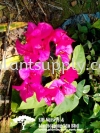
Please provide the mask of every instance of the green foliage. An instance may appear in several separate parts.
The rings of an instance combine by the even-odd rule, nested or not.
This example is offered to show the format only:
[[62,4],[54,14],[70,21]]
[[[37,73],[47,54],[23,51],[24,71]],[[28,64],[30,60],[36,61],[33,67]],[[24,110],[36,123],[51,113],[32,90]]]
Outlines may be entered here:
[[92,26],[95,28],[100,29],[100,19],[98,19]]
[[72,62],[72,66],[77,70],[79,75],[83,74],[85,70],[86,62],[84,51],[84,50],[82,46],[83,45],[79,45],[75,47],[73,54]]
[[100,93],[97,93],[93,95],[94,100],[98,102],[100,102]]
[[81,98],[82,97],[84,88],[85,80],[83,80],[79,82],[77,86],[77,90],[76,95],[79,97],[77,98]]
[[46,105],[47,104],[43,101],[45,100],[40,100],[42,101],[38,102],[35,96],[34,94],[34,96],[27,99],[26,104],[23,100],[19,108],[17,109],[19,110],[30,109],[42,107]]
[[10,119],[10,128],[12,128],[18,124],[19,123],[16,123],[12,120],[14,119]]
[[100,121],[94,121],[96,122],[92,122],[90,126],[98,129],[99,127],[100,129]]
[[34,116],[36,116],[40,115],[45,112],[45,108],[43,107],[37,107],[39,108],[35,108],[34,111]]
[[90,90],[90,85],[86,85],[85,87],[84,85],[83,92],[84,94],[88,93]]
[[18,104],[14,102],[11,103],[11,108],[12,112],[17,113],[18,111],[17,112]]
[[86,26],[82,26],[79,24],[78,23],[78,28],[79,32],[83,33],[87,33],[88,32],[88,28]]
[[78,105],[79,101],[78,97],[76,95],[72,95],[70,96],[66,96],[64,100],[61,104],[56,106],[53,111],[52,110],[51,117],[53,117],[58,116],[65,112],[70,112]]
[[86,104],[90,103],[89,102],[89,96],[87,95],[83,95],[83,99]]
[[93,109],[94,115],[98,115],[97,114],[100,110],[100,105],[97,103],[96,102]]

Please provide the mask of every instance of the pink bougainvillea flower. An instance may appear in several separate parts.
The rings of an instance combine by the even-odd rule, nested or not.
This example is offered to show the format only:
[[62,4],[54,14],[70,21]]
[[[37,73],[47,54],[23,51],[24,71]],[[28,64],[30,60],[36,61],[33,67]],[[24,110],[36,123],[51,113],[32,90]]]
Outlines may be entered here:
[[35,31],[36,26],[37,28],[36,24],[35,24],[31,22],[29,22],[28,24],[27,33],[26,31],[25,35],[27,39],[31,34],[34,29]]
[[[36,56],[39,61],[45,61],[49,58],[50,52],[50,48],[48,39],[45,39],[41,40],[38,38],[34,38],[30,40],[29,45],[31,46],[31,52],[32,50],[35,52],[33,52],[33,56],[31,56],[33,57],[29,56],[26,58],[30,57],[29,58],[28,60],[32,58],[35,58],[35,54],[36,52]],[[30,53],[31,55],[32,52]]]
[[45,88],[40,84],[32,84],[32,88],[33,88],[36,94],[36,97],[39,103],[41,101],[44,96],[45,98]]
[[52,102],[55,102],[55,96],[56,96],[58,92],[58,88],[52,88],[54,89],[49,88],[45,88],[45,93],[44,91],[45,96],[44,94],[44,99],[48,106],[49,105],[50,106]]
[[12,88],[20,92],[20,96],[23,101],[26,102],[26,99],[32,96],[33,96],[34,92],[33,87],[32,89],[30,82],[29,84],[29,80],[25,80],[20,86],[17,86],[13,85]]
[[45,22],[38,23],[38,25],[36,25],[33,23],[30,22],[29,21],[27,30],[25,34],[26,38],[27,41],[34,38],[43,39],[44,39],[51,35],[54,30],[53,31],[53,27],[49,24]]
[[60,91],[60,87],[65,84],[62,80],[58,79],[55,79],[51,85],[50,87],[45,89],[45,95],[44,99],[48,106],[49,105],[50,106],[52,102],[56,102],[56,104],[60,104],[64,99],[64,94]]
[[50,54],[50,48],[49,43],[47,39],[43,40],[42,39],[41,46],[38,50],[39,50],[39,60],[41,61],[45,61],[49,58]]
[[[28,68],[27,69],[25,68],[19,70],[19,73],[20,77],[25,81],[19,86],[14,86],[12,87],[18,91],[20,91],[20,95],[23,101],[26,101],[26,99],[32,96],[36,90],[35,87],[38,89],[40,87],[37,87],[41,84],[43,71],[42,67],[42,63],[39,62],[39,63],[33,66],[32,69]],[[39,90],[40,92],[40,89]],[[39,101],[39,98],[38,99]]]
[[18,39],[16,42],[16,47],[17,51],[20,55],[24,56],[24,61],[28,63],[29,61],[30,63],[30,59],[33,63],[37,61],[39,57],[38,52],[35,48],[33,49],[31,44],[25,43],[27,44],[21,44],[21,43]]
[[[49,39],[48,39],[51,34],[52,34],[54,30],[53,30],[52,26],[47,23],[42,22],[44,23],[39,23],[37,26],[32,32],[30,36],[31,36],[30,43],[32,44],[33,48],[34,50],[34,48],[37,49],[39,57],[40,62],[41,61],[45,61],[49,58],[50,52]],[[34,31],[35,30],[37,30],[38,33],[35,37]]]
[[68,53],[63,51],[62,52],[60,51],[58,55],[60,55],[61,59],[65,66],[68,66],[69,64],[70,58],[69,60]]
[[65,31],[59,28],[60,29],[56,29],[52,35],[50,39],[50,41],[53,41],[55,43],[56,47],[56,54],[57,56],[60,55],[62,59],[62,60],[65,64],[69,62],[69,56],[72,52],[73,51],[71,43],[72,44],[74,42],[76,42],[68,36]]
[[36,62],[34,66],[30,66],[30,68],[24,68],[19,70],[19,74],[22,79],[24,80],[28,79],[33,82],[36,83],[41,83],[42,77],[42,75],[44,71],[42,67],[42,62]]
[[51,25],[47,23],[43,22],[38,24],[39,25],[35,25],[34,23],[29,22],[28,24],[28,28],[25,34],[26,38],[26,44],[22,45],[20,42],[20,41],[17,40],[16,42],[16,46],[18,53],[24,56],[24,58],[25,62],[29,62],[31,58],[32,63],[33,62],[34,62],[38,60],[42,61],[46,61],[49,57],[50,53],[49,38],[48,40],[49,36],[51,36],[54,30],[53,29]]
[[[77,77],[78,79],[78,76],[77,71],[72,69],[73,68],[69,68],[69,69],[65,71],[65,72],[61,77],[60,79],[55,79],[51,85],[50,86],[48,90],[48,92],[45,97],[45,100],[48,105],[49,105],[53,102],[51,101],[55,101],[57,105],[58,104],[59,104],[63,102],[65,95],[69,95],[74,93],[76,92],[76,88],[72,85],[72,83]],[[52,92],[54,91],[55,93]]]
[[50,106],[52,102],[56,102],[56,104],[61,104],[59,103],[63,102],[65,95],[69,95],[74,93],[76,92],[76,88],[74,87],[72,83],[78,76],[77,71],[70,68],[69,69],[64,71],[64,74],[61,74],[60,79],[57,79],[53,80],[52,84],[48,88],[42,86],[42,76],[44,71],[42,68],[42,64],[41,62],[43,62],[49,59],[51,53],[50,43],[53,42],[56,47],[54,51],[55,51],[56,56],[60,55],[63,63],[64,61],[65,66],[68,66],[68,62],[70,61],[69,56],[72,52],[73,51],[72,46],[72,42],[74,42],[74,40],[69,37],[64,30],[60,29],[56,29],[54,30],[50,24],[44,22],[40,23],[37,25],[33,23],[29,22],[28,25],[27,31],[24,34],[26,38],[26,42],[27,43],[23,44],[18,40],[16,42],[16,48],[19,54],[23,56],[25,62],[29,63],[30,61],[34,63],[29,66],[33,68],[24,68],[19,70],[19,74],[22,79],[23,79],[23,83],[19,86],[13,86],[13,88],[20,92],[20,96],[22,99],[22,100],[26,102],[26,99],[32,96],[33,96],[34,93],[36,93],[37,100],[40,102],[43,97],[48,105]]
[[71,83],[76,79],[78,78],[78,74],[76,70],[74,70],[71,66],[69,69],[64,71],[64,75],[63,73],[60,78],[64,81],[65,80],[70,83]]
[[[59,28],[59,29],[57,29],[54,31],[54,34],[52,34],[52,38],[51,39],[52,39],[52,41],[56,44],[56,55],[59,51],[65,50],[65,48],[70,46],[70,48],[69,49],[67,49],[67,52],[70,53],[72,52],[72,49],[70,45],[72,44],[72,42],[76,42],[68,36],[65,31]],[[69,46],[68,45],[69,45]],[[71,51],[70,50],[71,50]]]
[[51,35],[53,32],[54,31],[52,26],[50,24],[43,22],[41,23],[39,23],[37,27],[40,29],[41,33],[41,38],[43,39]]

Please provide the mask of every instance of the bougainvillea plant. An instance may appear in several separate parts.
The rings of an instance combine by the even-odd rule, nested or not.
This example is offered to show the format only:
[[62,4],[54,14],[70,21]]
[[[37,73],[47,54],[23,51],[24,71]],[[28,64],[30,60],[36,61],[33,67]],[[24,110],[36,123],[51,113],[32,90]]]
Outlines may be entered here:
[[[30,22],[26,31],[23,36],[16,41],[16,48],[18,52],[23,58],[23,65],[19,66],[19,62],[18,64],[19,70],[18,70],[20,78],[17,81],[16,85],[13,85],[12,93],[11,110],[12,112],[10,126],[13,133],[16,128],[21,129],[20,133],[49,133],[49,131],[52,133],[89,133],[91,132],[96,133],[100,133],[100,66],[100,19],[95,22],[80,24],[66,26],[67,33],[60,28],[54,29],[50,24],[46,23],[40,23],[36,25]],[[20,128],[20,125],[17,123],[22,123],[22,127]]]
[[[67,112],[71,112],[74,108],[76,108],[79,103],[80,95],[80,89],[84,87],[85,82],[84,80],[80,82],[77,85],[77,81],[80,75],[84,73],[86,65],[86,61],[85,57],[84,50],[81,44],[76,46],[73,50],[73,46],[72,48],[74,42],[76,41],[71,38],[70,38],[67,32],[60,28],[55,29],[49,24],[44,22],[38,23],[38,25],[35,24],[29,21],[28,26],[26,32],[22,35],[25,36],[16,40],[16,49],[19,55],[23,56],[23,62],[20,62],[24,64],[24,65],[19,66],[20,69],[18,70],[20,78],[22,79],[22,83],[17,85],[13,85],[12,88],[13,88],[12,93],[12,101],[11,106],[13,113],[20,113],[20,111],[22,111],[24,115],[29,115],[27,116],[32,117],[36,120],[30,126],[26,125],[25,130],[21,132],[26,133],[24,132],[28,131],[32,133],[36,130],[37,133],[39,129],[43,129],[43,133],[48,131],[49,127],[48,127],[52,122],[52,124],[56,124],[60,122],[59,128],[62,130],[63,126],[62,123],[66,124],[64,117],[62,115]],[[11,123],[12,127],[16,125],[15,120],[14,122],[13,119]],[[43,124],[47,124],[47,125],[44,132]],[[49,123],[48,118],[51,118],[51,123]],[[55,121],[55,119],[58,119],[59,117],[59,122]],[[14,118],[16,117],[11,117]],[[64,119],[63,121],[61,120]]]
[[[51,105],[52,102],[56,102],[56,104],[60,104],[64,99],[65,95],[69,95],[74,93],[76,92],[76,88],[72,83],[74,80],[78,78],[77,70],[74,69],[74,68],[67,66],[70,60],[70,57],[69,57],[73,50],[72,49],[72,42],[74,42],[74,40],[69,37],[64,30],[60,29],[61,28],[55,29],[53,29],[53,28],[50,24],[42,22],[37,25],[34,24],[30,22],[28,24],[28,28],[25,34],[24,35],[26,39],[24,44],[22,44],[18,39],[16,42],[16,48],[19,54],[21,54],[24,58],[24,62],[27,63],[28,67],[29,68],[23,68],[19,70],[19,74],[22,79],[23,79],[23,83],[19,86],[13,86],[13,88],[20,92],[20,96],[22,99],[22,100],[26,102],[26,99],[34,95],[35,92],[36,94],[37,99],[40,103],[41,99],[44,99],[47,104],[50,105]],[[49,61],[50,58],[53,58],[53,54],[56,58],[57,59],[59,55],[61,58],[61,60],[66,67],[66,69],[63,67],[65,69],[63,75],[60,68],[58,70],[60,74],[58,77],[54,77],[52,71],[51,73],[53,77],[53,80],[51,80],[52,82],[49,87],[43,86],[42,83],[43,74],[45,70],[43,69],[43,65],[45,61]],[[53,65],[58,63],[56,62],[50,67],[54,67]],[[30,67],[29,64],[30,66],[29,62],[32,61]],[[52,69],[56,69],[57,71],[57,68],[50,68]],[[52,44],[52,47],[50,47],[50,44]],[[54,61],[54,59],[51,60]],[[56,74],[56,73],[57,72],[53,73]]]

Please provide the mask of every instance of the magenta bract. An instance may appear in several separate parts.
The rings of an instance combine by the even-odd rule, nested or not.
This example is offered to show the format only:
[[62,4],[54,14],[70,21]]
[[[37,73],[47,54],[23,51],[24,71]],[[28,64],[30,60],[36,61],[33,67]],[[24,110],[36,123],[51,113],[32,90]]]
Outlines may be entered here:
[[[44,98],[45,102],[49,105],[53,102],[57,103],[55,104],[61,104],[59,103],[63,102],[65,95],[69,95],[74,93],[76,92],[76,88],[73,86],[72,82],[79,77],[78,76],[76,69],[75,71],[71,66],[68,70],[64,70],[64,74],[61,73],[60,77],[58,78],[53,79],[53,81],[49,87],[46,87],[42,85],[42,78],[45,71],[42,67],[42,63],[46,61],[49,61],[50,57],[51,51],[50,43],[52,42],[56,49],[55,50],[55,56],[60,56],[62,61],[67,68],[70,60],[69,57],[70,55],[73,51],[72,47],[72,43],[75,41],[69,37],[65,31],[59,28],[57,29],[53,29],[53,27],[49,24],[44,22],[40,23],[37,25],[29,21],[27,30],[24,34],[26,41],[24,44],[18,40],[16,42],[16,48],[18,53],[24,57],[24,61],[28,64],[28,68],[23,68],[19,70],[19,74],[22,79],[23,79],[23,83],[19,86],[17,86],[13,85],[13,88],[20,92],[20,96],[22,99],[22,100],[26,102],[26,99],[34,95],[35,92],[36,96],[36,97],[39,102]],[[29,66],[30,59],[32,61],[31,68]],[[51,71],[52,70],[48,71],[51,72]]]

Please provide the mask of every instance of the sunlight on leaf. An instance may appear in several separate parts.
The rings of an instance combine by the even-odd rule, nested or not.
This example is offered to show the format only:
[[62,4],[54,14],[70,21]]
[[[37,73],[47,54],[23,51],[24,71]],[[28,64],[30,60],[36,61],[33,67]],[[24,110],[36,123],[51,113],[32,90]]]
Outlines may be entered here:
[[65,112],[71,112],[76,106],[77,108],[78,103],[79,105],[79,100],[77,96],[74,94],[75,95],[66,96],[63,102],[55,107],[51,114],[51,118],[52,117],[58,116],[64,113]]
[[[10,25],[9,30],[13,30],[19,28],[26,26],[27,26],[27,23],[25,22],[12,22]],[[7,23],[3,23],[1,24],[0,25],[0,32],[5,32],[7,29],[8,24]]]
[[95,29],[96,28],[100,29],[100,19],[99,19],[92,25]]
[[4,60],[3,65],[1,61],[0,62],[0,68],[2,65],[2,69],[6,69],[10,67],[18,62],[23,61],[23,57],[21,56],[15,56],[11,57],[7,59]]
[[29,109],[37,108],[42,107],[46,105],[45,101],[42,99],[39,103],[37,100],[35,95],[32,97],[28,98],[26,104],[23,100],[19,108],[18,109],[18,110]]

